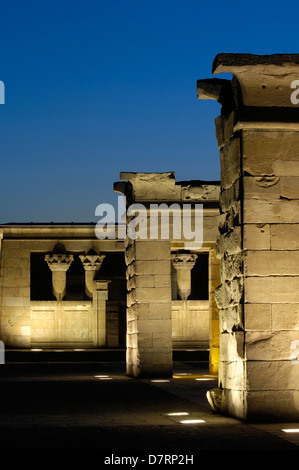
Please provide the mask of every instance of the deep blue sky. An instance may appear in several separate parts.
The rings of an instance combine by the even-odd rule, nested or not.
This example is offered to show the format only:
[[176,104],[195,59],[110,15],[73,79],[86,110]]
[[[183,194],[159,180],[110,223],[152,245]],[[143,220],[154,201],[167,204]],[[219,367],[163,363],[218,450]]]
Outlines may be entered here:
[[260,2],[179,0],[87,0],[83,1],[47,0],[2,0],[0,4],[0,78],[5,84],[5,105],[0,105],[0,153],[1,157],[0,222],[96,222],[95,209],[99,203],[115,203],[118,195],[113,192],[113,182],[118,181],[120,171],[153,172],[176,171],[176,180],[200,179],[213,180],[220,178],[219,158],[213,121],[220,111],[219,103],[212,101],[199,101],[196,97],[196,80],[202,78],[210,78],[213,59],[219,52],[238,52],[264,54],[299,52],[297,2]]

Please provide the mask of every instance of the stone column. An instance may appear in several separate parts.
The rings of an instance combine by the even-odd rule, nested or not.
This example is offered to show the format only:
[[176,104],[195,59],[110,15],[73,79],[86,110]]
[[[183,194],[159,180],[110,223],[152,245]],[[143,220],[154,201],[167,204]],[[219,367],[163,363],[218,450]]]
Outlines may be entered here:
[[215,248],[210,248],[209,255],[209,292],[210,314],[210,330],[209,345],[210,349],[209,360],[209,369],[210,373],[215,375],[218,373],[219,359],[219,309],[216,303],[215,296],[215,292],[221,283],[220,278],[220,260],[216,258],[216,252]]
[[101,267],[106,255],[102,254],[99,254],[92,250],[79,256],[85,271],[85,291],[87,296],[93,299],[93,305],[96,322],[96,336],[95,340],[97,346],[101,347],[106,345],[106,301],[108,298],[108,287],[109,281],[103,280],[96,280],[94,279],[97,272]]
[[96,287],[96,291],[94,295],[97,309],[97,345],[100,347],[106,345],[106,302],[108,299],[108,287],[110,281],[102,280],[95,281]]
[[[174,173],[121,173],[121,179],[127,182],[115,183],[114,187],[115,191],[120,192],[126,196],[127,212],[127,233],[125,258],[127,267],[127,374],[136,377],[172,377],[172,321],[170,239],[162,239],[161,234],[152,237],[150,214],[150,202],[156,203],[173,200],[180,194],[180,188],[175,186]],[[132,236],[129,229],[132,222],[136,221],[138,216],[139,233],[136,237]],[[128,209],[134,205],[137,210],[136,219]]]
[[221,262],[221,286],[216,290],[215,295],[220,312],[220,355],[218,388],[209,392],[208,399],[213,409],[247,420],[262,419],[285,421],[299,419],[299,366],[292,356],[292,347],[299,338],[299,138],[298,105],[294,97],[294,83],[299,77],[299,55],[256,56],[248,54],[221,54],[214,59],[213,73],[233,73],[232,81],[216,79],[198,81],[198,98],[218,100],[222,106],[221,115],[216,120],[216,131],[221,161],[221,181],[219,235],[217,243],[217,255]]
[[85,271],[85,292],[88,297],[92,298],[96,288],[96,285],[94,279],[96,273],[100,268],[105,258],[105,254],[98,254],[91,250],[88,253],[80,255],[79,256]]
[[177,281],[178,293],[181,299],[186,301],[191,293],[191,271],[195,264],[197,258],[197,254],[185,253],[179,253],[172,255],[171,260],[172,258],[172,263],[176,271],[177,275]]
[[53,293],[57,300],[57,301],[61,301],[65,295],[66,291],[66,273],[73,260],[73,255],[65,253],[53,253],[45,255],[45,260],[49,267],[52,272],[52,283]]

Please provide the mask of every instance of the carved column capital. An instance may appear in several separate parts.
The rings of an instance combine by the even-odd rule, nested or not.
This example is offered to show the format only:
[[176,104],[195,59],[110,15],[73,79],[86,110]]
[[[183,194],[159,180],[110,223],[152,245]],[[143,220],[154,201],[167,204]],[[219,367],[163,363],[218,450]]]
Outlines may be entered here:
[[171,256],[172,262],[173,265],[176,270],[191,270],[194,266],[197,258],[197,254],[185,253],[178,253]]
[[191,271],[195,264],[197,258],[197,254],[185,253],[176,253],[171,256],[173,266],[177,272],[177,283],[178,291],[179,295],[182,300],[187,300],[191,292]]
[[102,254],[92,253],[88,252],[88,253],[80,255],[79,256],[85,270],[88,271],[95,271],[99,270],[106,255]]
[[92,250],[84,254],[78,255],[81,261],[85,271],[85,291],[87,296],[92,298],[95,291],[95,283],[94,279],[96,272],[100,269],[105,258],[105,254],[99,254]]
[[61,301],[65,295],[66,291],[66,273],[70,266],[73,261],[73,255],[66,253],[55,253],[45,254],[45,260],[49,267],[52,272],[52,285],[53,293],[57,300]]
[[45,256],[45,260],[47,263],[49,267],[52,272],[57,271],[64,271],[66,272],[69,268],[73,260],[73,255],[71,254],[58,254],[52,253],[50,254],[46,254]]

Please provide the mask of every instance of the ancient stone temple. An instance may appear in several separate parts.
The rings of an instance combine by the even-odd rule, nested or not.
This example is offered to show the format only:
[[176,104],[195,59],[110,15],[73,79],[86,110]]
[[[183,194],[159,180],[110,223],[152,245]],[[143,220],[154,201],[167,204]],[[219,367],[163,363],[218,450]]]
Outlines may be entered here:
[[[123,236],[123,226],[109,224],[107,235],[102,239],[97,236],[97,224],[9,224],[1,226],[1,339],[7,348],[50,349],[58,348],[69,349],[127,348],[127,373],[134,376],[168,376],[172,374],[172,349],[192,348],[210,350],[210,371],[217,372],[219,351],[218,336],[218,311],[212,294],[219,283],[219,262],[215,257],[215,242],[218,231],[219,199],[219,183],[198,181],[176,182],[174,173],[121,173],[121,182],[115,183],[115,191],[125,194],[128,208],[134,204],[142,204],[146,212],[150,204],[157,204],[151,208],[158,217],[149,227],[148,239],[130,240],[129,236]],[[182,206],[187,203],[191,206],[198,202],[202,206],[203,222],[199,228],[203,238],[195,246],[187,235],[193,231],[179,233],[172,217],[180,216]],[[161,234],[161,212],[169,216],[168,233]]]
[[217,240],[217,255],[221,262],[221,285],[214,294],[220,311],[220,344],[219,387],[209,393],[209,401],[214,409],[244,419],[266,418],[280,420],[299,419],[299,368],[294,345],[298,351],[299,328],[299,114],[296,88],[299,84],[299,55],[258,56],[245,54],[220,54],[214,59],[213,74],[228,73],[234,74],[232,80],[212,79],[198,81],[198,98],[203,99],[217,99],[222,106],[221,114],[216,120],[216,129],[221,165],[221,179],[219,236]]
[[221,114],[215,121],[221,168],[221,182],[194,180],[176,182],[174,173],[120,173],[120,181],[114,183],[114,191],[126,198],[125,223],[107,225],[104,238],[98,235],[98,224],[9,224],[0,226],[0,341],[8,348],[52,348],[77,349],[122,348],[126,350],[127,375],[138,377],[172,377],[173,350],[191,348],[209,350],[210,373],[218,374],[218,388],[209,391],[208,400],[213,410],[243,419],[299,420],[299,264],[299,55],[258,56],[247,54],[220,54],[214,59],[213,74],[230,73],[233,79],[215,78],[197,81],[198,99],[215,99],[221,104]]

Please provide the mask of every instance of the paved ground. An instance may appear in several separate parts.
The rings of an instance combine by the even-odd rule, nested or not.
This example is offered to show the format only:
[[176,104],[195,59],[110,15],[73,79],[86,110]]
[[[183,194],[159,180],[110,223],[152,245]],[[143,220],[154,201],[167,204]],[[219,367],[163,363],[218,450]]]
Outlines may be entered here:
[[[249,424],[213,413],[206,399],[206,391],[218,383],[209,373],[206,362],[180,360],[174,362],[174,377],[166,382],[155,382],[130,378],[125,375],[125,363],[116,356],[110,362],[104,354],[100,362],[86,361],[86,356],[76,356],[76,362],[55,361],[56,356],[49,362],[37,362],[33,354],[25,356],[26,362],[19,359],[0,365],[0,449],[13,450],[58,450],[97,450],[98,462],[120,456],[139,456],[139,464],[145,464],[150,455],[189,455],[194,464],[207,450],[212,455],[218,452],[278,451],[295,452],[299,450],[299,435],[283,433],[282,428],[299,428],[299,423]],[[181,423],[182,420],[202,420],[195,423]],[[185,413],[185,415],[174,415],[169,413]]]

